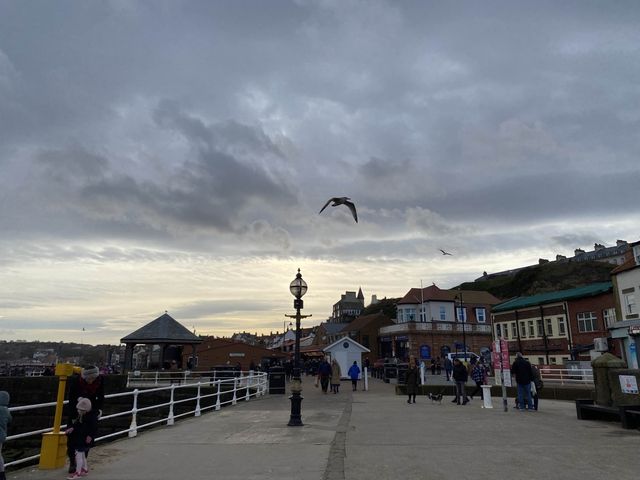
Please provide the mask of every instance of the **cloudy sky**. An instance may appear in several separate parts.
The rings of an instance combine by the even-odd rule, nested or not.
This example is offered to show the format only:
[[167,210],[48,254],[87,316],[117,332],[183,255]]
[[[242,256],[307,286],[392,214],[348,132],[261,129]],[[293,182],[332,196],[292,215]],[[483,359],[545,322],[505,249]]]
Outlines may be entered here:
[[[304,313],[313,315],[307,326],[325,320],[341,293],[362,287],[365,296],[395,297],[422,283],[447,288],[489,272],[527,265],[599,243],[640,240],[638,198],[640,179],[640,7],[637,2],[469,2],[308,0],[286,1],[69,1],[1,0],[0,11],[0,339],[29,339],[118,343],[120,338],[167,311],[185,326],[202,334],[225,335],[235,331],[282,331],[286,313],[294,312],[288,286],[299,267],[309,286]],[[351,196],[360,216],[356,225],[345,207],[320,209],[331,196]],[[442,257],[439,247],[454,254]]]

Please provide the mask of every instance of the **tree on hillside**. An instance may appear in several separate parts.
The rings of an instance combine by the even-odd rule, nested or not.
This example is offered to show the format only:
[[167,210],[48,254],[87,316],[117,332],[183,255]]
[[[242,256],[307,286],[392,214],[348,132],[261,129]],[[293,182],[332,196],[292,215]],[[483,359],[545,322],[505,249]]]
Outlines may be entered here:
[[401,298],[393,298],[387,299],[386,297],[373,304],[368,306],[362,311],[361,315],[368,315],[377,313],[381,312],[385,315],[390,318],[396,318],[397,313],[396,304]]
[[610,273],[616,266],[603,262],[550,262],[525,268],[512,275],[507,275],[460,284],[460,288],[468,290],[484,290],[503,300],[523,296],[529,296],[537,294],[570,289],[594,283],[611,281]]

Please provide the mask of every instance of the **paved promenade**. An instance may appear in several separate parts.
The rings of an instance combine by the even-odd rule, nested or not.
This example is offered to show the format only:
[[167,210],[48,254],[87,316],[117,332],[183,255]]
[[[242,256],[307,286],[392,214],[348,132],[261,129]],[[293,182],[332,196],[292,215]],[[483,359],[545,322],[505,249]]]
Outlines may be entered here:
[[[453,480],[505,479],[514,480],[567,480],[638,479],[640,430],[623,430],[619,424],[576,420],[574,403],[541,399],[539,412],[503,411],[501,398],[493,398],[494,409],[482,409],[479,398],[464,406],[456,406],[446,397],[440,405],[420,396],[415,404],[407,405],[405,397],[394,395],[394,386],[372,379],[369,392],[351,392],[350,383],[343,382],[340,395],[324,394],[307,377],[304,381],[303,427],[287,427],[290,405],[287,395],[270,395],[179,422],[174,425],[140,433],[137,437],[99,446],[91,452],[89,478],[95,480],[212,480],[284,479],[301,480],[410,480],[414,479]],[[33,467],[9,473],[8,479],[59,480],[66,478],[66,470],[41,471]]]

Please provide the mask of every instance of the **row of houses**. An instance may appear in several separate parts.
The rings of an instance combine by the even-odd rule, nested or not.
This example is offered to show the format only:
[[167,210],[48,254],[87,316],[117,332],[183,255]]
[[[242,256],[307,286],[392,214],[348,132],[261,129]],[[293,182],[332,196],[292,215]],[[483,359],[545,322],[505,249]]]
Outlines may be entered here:
[[[380,358],[408,359],[411,355],[426,362],[453,352],[466,350],[488,357],[494,339],[506,339],[511,353],[520,352],[534,364],[563,364],[570,360],[589,361],[606,350],[621,357],[633,368],[638,368],[637,336],[640,332],[640,320],[637,300],[640,296],[640,241],[628,245],[621,264],[618,258],[609,282],[601,282],[570,289],[511,299],[504,301],[484,291],[439,288],[436,284],[422,288],[413,288],[395,302],[396,314],[393,318],[381,311],[364,315],[364,296],[362,291],[345,293],[333,307],[331,318],[319,325],[305,328],[301,332],[301,353],[303,360],[322,357],[325,348],[346,336],[371,351],[367,355],[371,363]],[[157,339],[156,330],[168,331],[181,329],[179,337],[183,340],[189,335],[190,351],[175,353],[169,345],[175,339],[165,339],[159,356],[160,364],[167,364],[167,353],[182,368],[208,368],[226,364],[239,366],[244,369],[266,363],[285,362],[293,355],[296,333],[285,325],[283,331],[264,335],[239,333],[228,339],[197,337],[180,326],[156,325],[152,323],[124,339],[133,345],[147,337]],[[176,322],[166,314],[154,322]],[[375,311],[377,300],[374,295],[367,311]]]

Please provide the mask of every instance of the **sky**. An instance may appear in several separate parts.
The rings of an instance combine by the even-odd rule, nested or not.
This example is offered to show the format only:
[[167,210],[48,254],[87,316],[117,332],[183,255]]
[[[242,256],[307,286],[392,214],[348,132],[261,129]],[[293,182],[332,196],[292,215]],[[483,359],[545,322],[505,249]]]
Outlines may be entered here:
[[[282,330],[294,311],[289,286],[299,268],[309,288],[304,300],[305,327],[325,321],[343,292],[362,289],[366,299],[399,297],[420,284],[449,288],[491,272],[520,267],[601,244],[639,240],[640,128],[640,6],[636,1],[486,2],[308,0],[130,1],[0,0],[0,339],[118,344],[121,338],[166,312],[196,334],[223,336],[239,331],[266,333]],[[357,225],[346,206],[320,208],[333,196],[350,196],[359,212]]]

